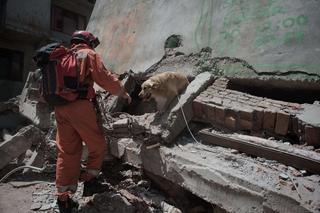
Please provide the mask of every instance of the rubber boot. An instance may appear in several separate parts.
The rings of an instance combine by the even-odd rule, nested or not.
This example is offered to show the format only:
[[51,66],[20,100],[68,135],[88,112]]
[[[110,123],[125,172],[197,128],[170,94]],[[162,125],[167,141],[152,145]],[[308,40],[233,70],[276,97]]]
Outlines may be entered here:
[[74,208],[77,209],[79,205],[78,203],[69,197],[66,201],[62,201],[58,199],[57,202],[59,209],[60,213],[72,213],[72,209]]
[[95,177],[88,181],[86,181],[84,182],[84,186],[83,193],[82,197],[86,197],[94,195],[92,194],[102,193],[106,191],[107,191],[108,187],[104,185],[99,181],[97,177]]

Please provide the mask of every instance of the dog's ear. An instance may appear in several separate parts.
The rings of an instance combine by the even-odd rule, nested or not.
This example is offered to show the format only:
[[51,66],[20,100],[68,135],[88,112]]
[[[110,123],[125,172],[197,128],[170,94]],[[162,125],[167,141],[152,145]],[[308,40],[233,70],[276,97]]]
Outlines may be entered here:
[[152,82],[151,84],[150,82],[150,87],[153,89],[155,89],[159,87],[159,83],[157,82]]

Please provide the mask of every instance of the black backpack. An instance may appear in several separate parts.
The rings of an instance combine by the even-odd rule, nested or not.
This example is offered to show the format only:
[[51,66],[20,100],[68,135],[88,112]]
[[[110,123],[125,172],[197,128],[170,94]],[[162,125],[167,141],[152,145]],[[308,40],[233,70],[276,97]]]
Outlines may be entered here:
[[59,43],[51,43],[47,45],[42,47],[38,50],[33,58],[37,65],[41,71],[41,75],[40,94],[49,105],[54,106],[64,105],[76,100],[82,98],[86,97],[88,89],[87,85],[81,85],[79,81],[79,74],[78,69],[76,65],[76,57],[75,53],[71,50],[65,47]]

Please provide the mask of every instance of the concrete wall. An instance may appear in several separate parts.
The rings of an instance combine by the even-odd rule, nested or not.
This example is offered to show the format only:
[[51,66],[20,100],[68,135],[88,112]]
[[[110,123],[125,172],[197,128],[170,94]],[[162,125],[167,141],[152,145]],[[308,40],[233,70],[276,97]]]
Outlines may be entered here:
[[174,34],[181,35],[183,40],[181,51],[186,53],[197,52],[202,48],[208,46],[212,47],[215,56],[228,56],[241,58],[247,61],[260,71],[275,71],[300,70],[320,74],[320,67],[319,57],[320,53],[320,1],[314,0],[200,0],[177,0],[173,1],[163,0],[134,0],[130,1],[98,0],[97,1],[87,29],[98,35],[102,43],[97,49],[103,56],[108,67],[119,73],[132,69],[136,72],[143,71],[162,58],[164,51],[164,43],[169,36]]
[[6,27],[9,27],[13,29],[18,30],[24,33],[28,33],[36,35],[47,34],[49,33],[50,27],[51,2],[51,0],[30,0],[26,1],[20,0],[9,0],[7,2],[6,19],[5,24],[6,22]]

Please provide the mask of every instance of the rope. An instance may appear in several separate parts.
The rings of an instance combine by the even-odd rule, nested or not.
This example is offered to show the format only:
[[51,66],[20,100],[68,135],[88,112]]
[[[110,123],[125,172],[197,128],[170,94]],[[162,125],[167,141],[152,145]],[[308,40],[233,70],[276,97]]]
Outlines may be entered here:
[[195,137],[192,132],[190,128],[184,112],[181,104],[180,103],[180,99],[178,95],[177,94],[178,103],[182,113],[183,117],[184,120],[187,128],[191,136],[195,142],[200,144],[200,143]]
[[43,172],[46,167],[45,165],[43,168],[41,168],[32,166],[24,165],[26,166],[21,166],[14,169],[9,172],[4,176],[1,178],[0,183],[4,182],[4,180],[5,180],[11,175],[17,171],[20,170],[27,168],[31,168],[30,169],[38,171]]

